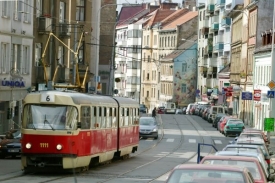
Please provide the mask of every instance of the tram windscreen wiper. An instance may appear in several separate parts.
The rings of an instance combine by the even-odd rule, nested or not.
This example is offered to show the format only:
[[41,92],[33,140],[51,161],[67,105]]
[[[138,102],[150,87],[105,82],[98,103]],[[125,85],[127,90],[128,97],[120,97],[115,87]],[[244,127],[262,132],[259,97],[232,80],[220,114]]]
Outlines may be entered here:
[[55,130],[51,124],[50,124],[46,118],[46,114],[45,116],[44,122],[44,126],[46,122],[50,127],[51,127],[53,131]]

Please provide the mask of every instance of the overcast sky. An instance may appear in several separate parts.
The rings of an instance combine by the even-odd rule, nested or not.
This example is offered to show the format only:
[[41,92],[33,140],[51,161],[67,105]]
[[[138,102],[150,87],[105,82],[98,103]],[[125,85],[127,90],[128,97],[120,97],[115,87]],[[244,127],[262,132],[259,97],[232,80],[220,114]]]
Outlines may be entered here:
[[[135,3],[139,4],[144,3],[149,3],[153,1],[151,0],[117,0],[117,4],[122,4],[126,3],[137,4]],[[182,3],[183,0],[172,0],[172,2],[177,3],[183,4]],[[121,7],[121,5],[118,5],[117,11],[120,11]],[[204,2],[207,0],[197,0],[200,2]],[[162,2],[165,0],[161,0]],[[184,0],[186,1],[187,1],[189,0]]]

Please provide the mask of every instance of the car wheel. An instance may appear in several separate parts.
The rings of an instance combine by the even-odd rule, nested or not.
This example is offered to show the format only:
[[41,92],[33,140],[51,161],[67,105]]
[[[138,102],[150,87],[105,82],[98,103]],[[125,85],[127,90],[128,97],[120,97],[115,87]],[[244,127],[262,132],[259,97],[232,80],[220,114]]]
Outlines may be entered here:
[[0,159],[4,159],[6,157],[4,155],[0,155]]
[[154,138],[154,139],[158,139],[158,136],[157,136],[155,137]]
[[226,133],[224,133],[225,137],[228,137],[228,134]]

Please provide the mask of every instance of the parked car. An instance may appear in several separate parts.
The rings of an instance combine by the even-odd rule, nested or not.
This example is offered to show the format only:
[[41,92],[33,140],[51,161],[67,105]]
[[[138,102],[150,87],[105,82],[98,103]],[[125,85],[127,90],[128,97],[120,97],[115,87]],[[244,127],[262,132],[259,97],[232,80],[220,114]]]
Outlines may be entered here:
[[187,107],[183,107],[182,110],[182,114],[186,114]]
[[165,114],[165,107],[163,106],[161,106],[157,108],[157,113],[160,114]]
[[246,151],[220,151],[215,154],[215,155],[220,156],[239,156],[250,157],[254,157],[258,159],[258,160],[261,164],[265,173],[267,179],[271,181],[273,181],[269,176],[269,169],[268,165],[265,160],[263,153],[252,152]]
[[13,129],[6,133],[5,137],[0,137],[2,138],[0,142],[0,158],[4,158],[10,156],[14,158],[17,156],[21,155],[21,141],[20,143],[21,135],[20,130],[17,130]]
[[264,140],[267,146],[269,145],[269,142],[267,136],[263,133],[259,131],[245,131],[241,134],[240,134],[239,138],[247,138],[254,137],[258,137]]
[[156,119],[153,117],[140,117],[139,122],[140,125],[139,126],[140,130],[139,128],[139,134],[140,138],[151,138],[158,139],[158,125]]
[[207,119],[209,123],[213,123],[213,122],[215,119],[217,114],[220,113],[226,114],[226,107],[222,106],[211,106],[209,111],[209,115],[208,119]]
[[235,156],[223,156],[211,155],[207,155],[202,159],[200,163],[203,164],[220,165],[224,165],[222,166],[228,165],[240,167],[247,168],[252,175],[256,183],[267,183],[267,178],[263,168],[261,164],[258,159],[253,157]]
[[240,119],[235,119],[229,118],[226,123],[224,127],[224,134],[226,137],[230,135],[240,135],[245,127],[243,121]]
[[194,103],[191,103],[189,104],[188,105],[186,110],[186,114],[190,114],[189,111],[190,113],[190,108],[191,110],[193,106],[198,104]]
[[144,104],[140,104],[139,111],[141,113],[147,113],[147,109],[145,105]]
[[171,171],[166,182],[167,183],[253,183],[254,181],[252,176],[248,169],[244,167],[238,167],[222,165],[216,165],[214,166],[210,164],[182,164],[177,166]]
[[247,151],[252,152],[263,153],[262,149],[259,146],[255,145],[250,145],[234,144],[230,144],[226,146],[221,150],[224,151]]
[[224,128],[226,124],[229,119],[237,119],[235,117],[227,116],[225,117],[224,117],[222,122],[220,122],[219,127],[219,129],[220,133],[224,134]]
[[270,165],[270,155],[273,155],[274,152],[270,151],[269,152],[265,144],[265,143],[262,139],[256,138],[241,138],[239,139],[238,137],[236,144],[241,145],[255,145],[259,146],[262,150],[265,157],[266,162]]
[[218,113],[213,123],[212,122],[212,127],[215,127],[216,129],[217,125],[217,124],[222,117],[225,116],[226,116],[226,114],[220,113]]

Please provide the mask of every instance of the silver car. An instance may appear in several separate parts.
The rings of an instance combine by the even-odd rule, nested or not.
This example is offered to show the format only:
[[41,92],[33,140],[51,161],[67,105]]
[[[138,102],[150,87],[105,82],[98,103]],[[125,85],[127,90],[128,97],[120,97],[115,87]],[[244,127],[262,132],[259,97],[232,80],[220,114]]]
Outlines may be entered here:
[[158,139],[158,125],[156,119],[153,117],[140,117],[139,122],[140,125],[139,126],[140,130],[139,128],[139,134],[140,138],[151,138]]

